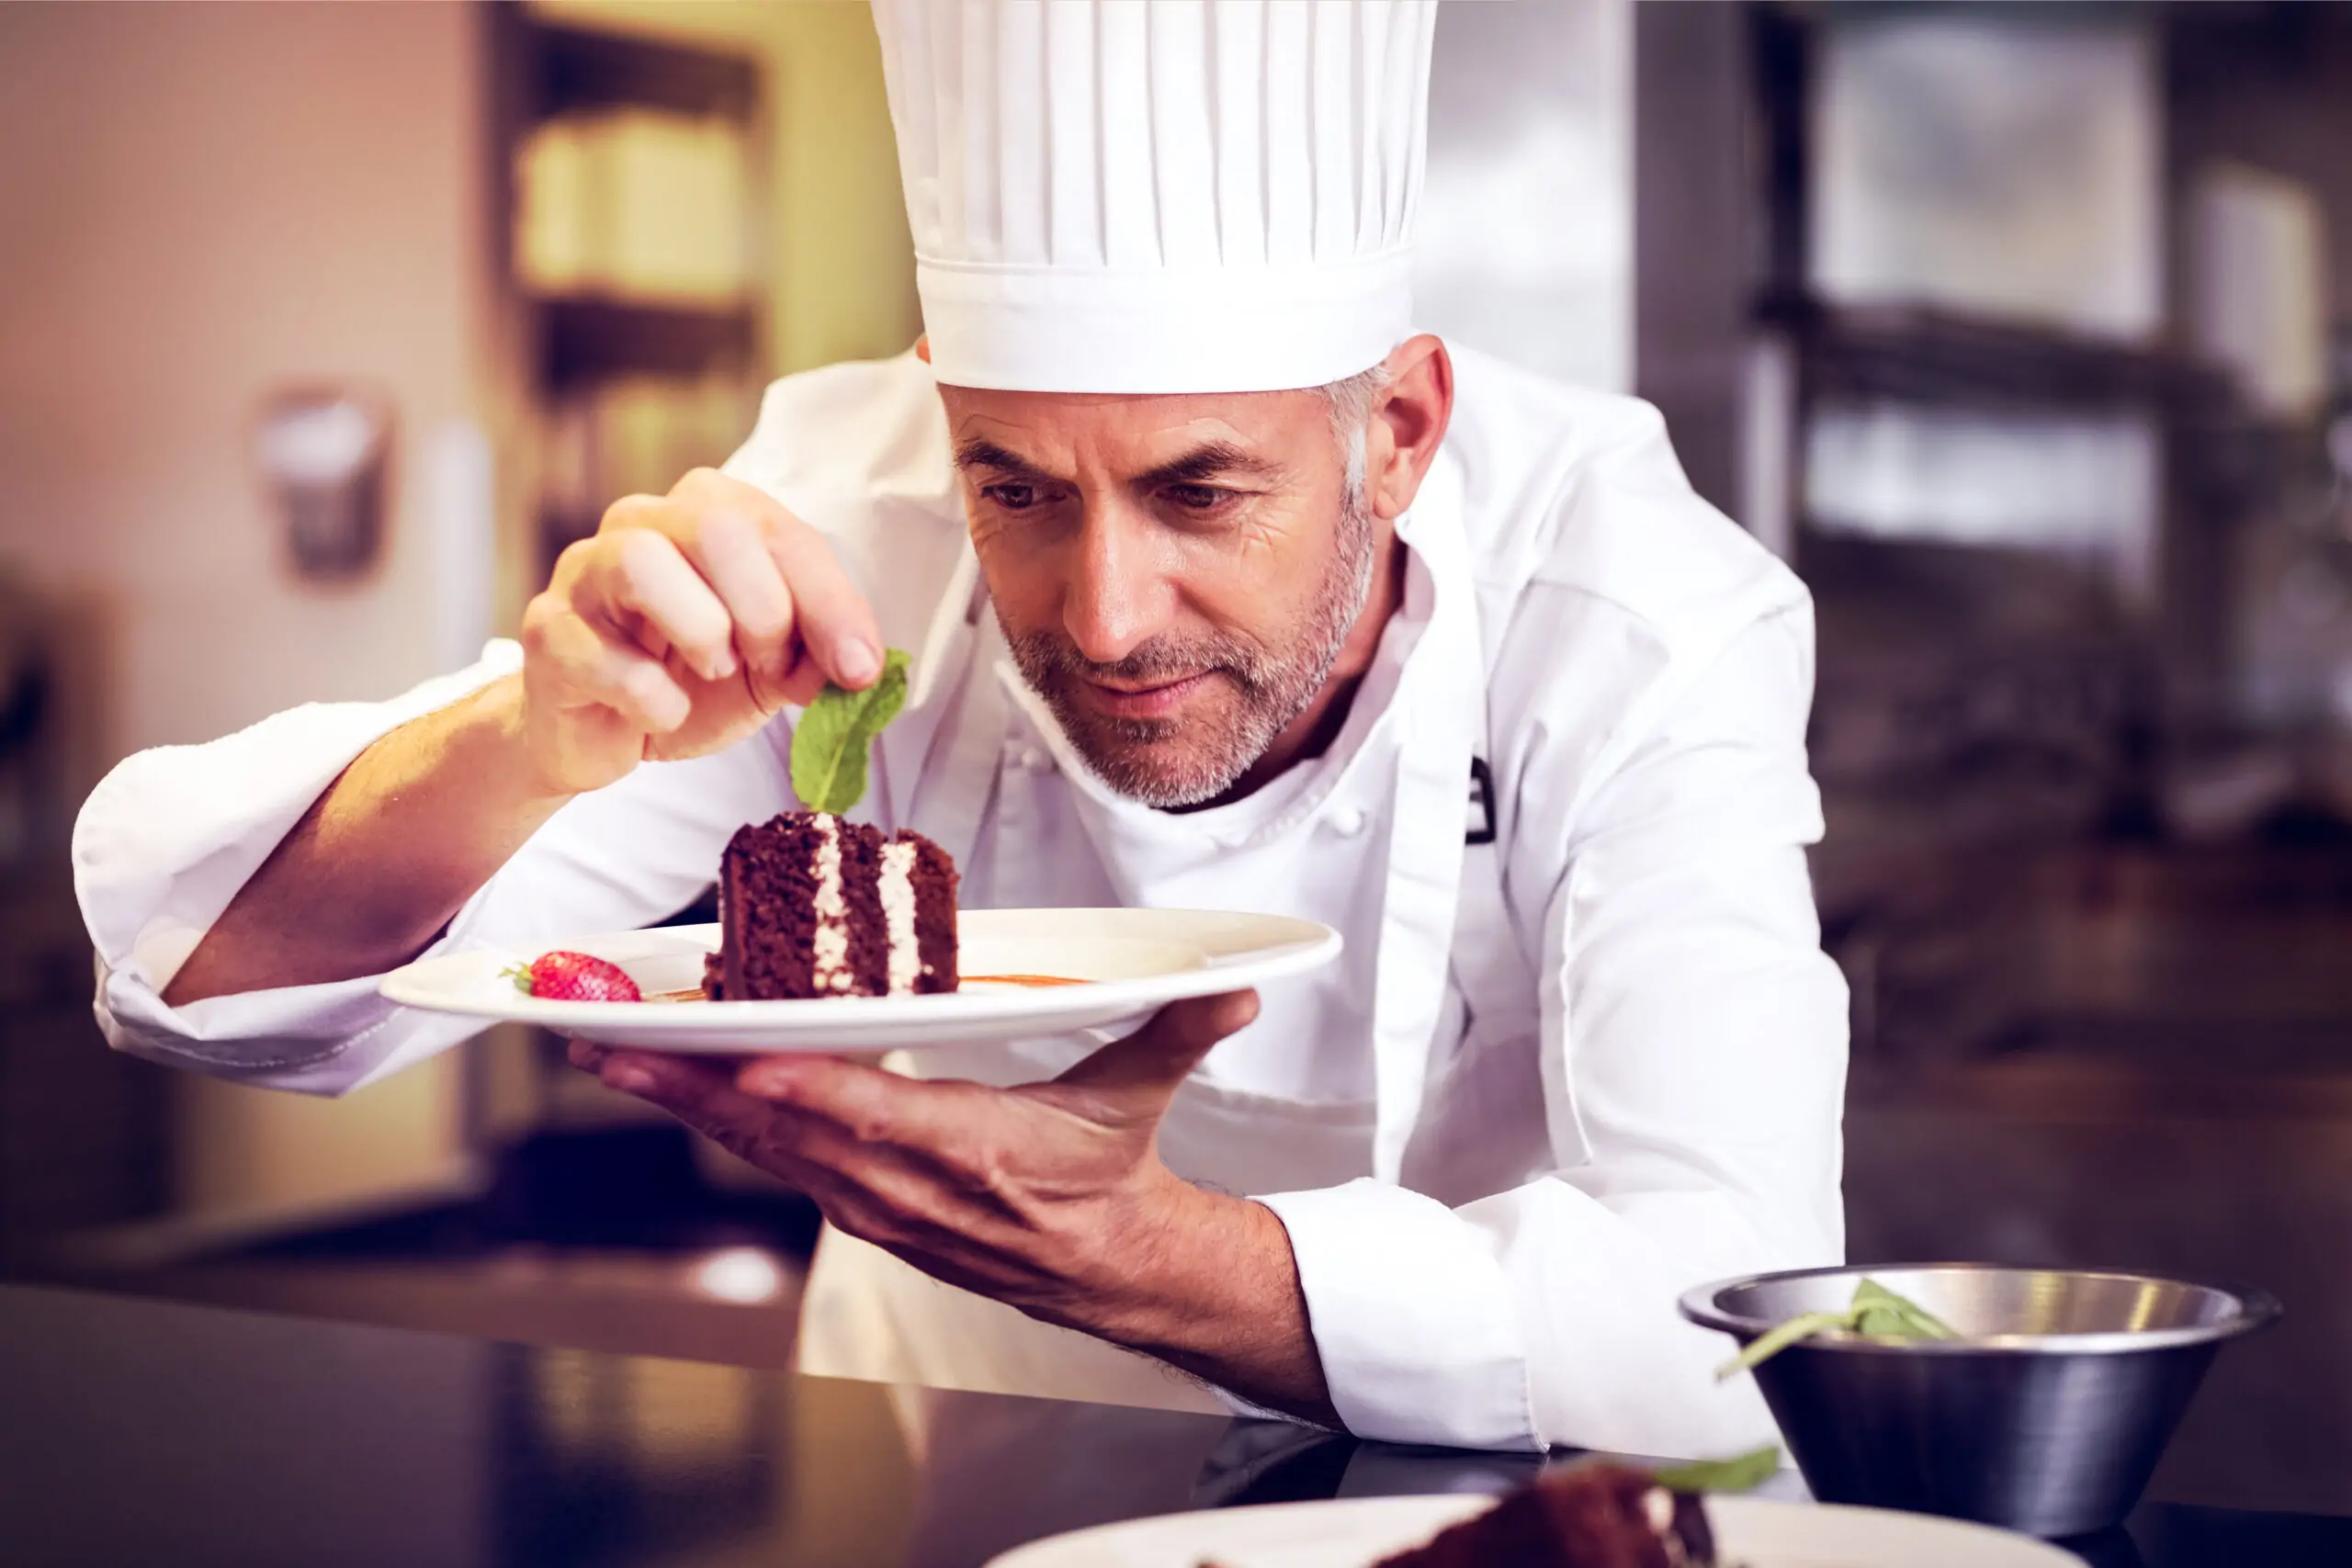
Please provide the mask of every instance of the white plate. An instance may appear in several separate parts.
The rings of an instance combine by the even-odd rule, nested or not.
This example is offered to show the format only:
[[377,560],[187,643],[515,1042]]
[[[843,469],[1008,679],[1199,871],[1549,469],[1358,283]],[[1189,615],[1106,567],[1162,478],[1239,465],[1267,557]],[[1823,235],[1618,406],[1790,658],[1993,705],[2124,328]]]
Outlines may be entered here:
[[[1045,974],[1084,983],[1041,987],[967,982],[956,994],[770,1001],[605,1003],[559,1002],[530,998],[502,972],[538,955],[480,949],[429,957],[387,975],[380,991],[393,1002],[422,1009],[538,1025],[576,1038],[680,1052],[867,1051],[994,1042],[1134,1026],[1168,1001],[1258,986],[1322,966],[1341,950],[1340,933],[1317,922],[1274,916],[1191,910],[1084,908],[967,910],[959,915],[959,972],[966,976]],[[540,951],[576,950],[615,962],[649,995],[698,987],[705,955],[719,944],[718,925],[665,928],[553,942]]]
[[[1491,1504],[1485,1497],[1443,1495],[1367,1498],[1210,1510],[1122,1522],[1037,1541],[993,1558],[987,1568],[1195,1568],[1211,1560],[1224,1568],[1363,1568],[1425,1540]],[[1730,1496],[1707,1499],[1720,1561],[1745,1568],[2083,1568],[2080,1559],[2046,1543],[1981,1525],[1884,1510]]]

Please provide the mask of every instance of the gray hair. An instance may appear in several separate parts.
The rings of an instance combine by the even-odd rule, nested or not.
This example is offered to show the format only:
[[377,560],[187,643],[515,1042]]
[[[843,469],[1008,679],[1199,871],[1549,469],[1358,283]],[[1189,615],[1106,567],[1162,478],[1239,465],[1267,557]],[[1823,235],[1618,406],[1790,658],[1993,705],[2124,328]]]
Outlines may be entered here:
[[1389,374],[1385,362],[1362,372],[1315,389],[1327,403],[1333,435],[1346,467],[1345,493],[1353,501],[1361,502],[1366,477],[1366,428],[1374,400],[1389,383]]

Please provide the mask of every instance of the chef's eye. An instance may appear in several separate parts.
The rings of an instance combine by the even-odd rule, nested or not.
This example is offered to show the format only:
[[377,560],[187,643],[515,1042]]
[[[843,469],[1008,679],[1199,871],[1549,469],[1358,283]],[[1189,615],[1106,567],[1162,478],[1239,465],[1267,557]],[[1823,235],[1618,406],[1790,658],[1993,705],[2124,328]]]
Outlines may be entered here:
[[1204,513],[1214,511],[1229,500],[1232,492],[1216,487],[1198,484],[1179,484],[1169,487],[1164,493],[1178,507],[1186,511]]
[[994,504],[1006,511],[1016,512],[1025,511],[1035,505],[1039,499],[1035,486],[1023,483],[1001,483],[983,487],[982,494]]

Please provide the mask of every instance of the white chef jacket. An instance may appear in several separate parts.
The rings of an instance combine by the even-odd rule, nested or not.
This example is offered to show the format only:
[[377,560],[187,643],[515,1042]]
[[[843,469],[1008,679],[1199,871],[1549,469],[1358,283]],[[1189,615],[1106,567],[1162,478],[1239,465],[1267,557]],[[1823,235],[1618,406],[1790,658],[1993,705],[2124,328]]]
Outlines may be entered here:
[[[1261,1019],[1213,1051],[1170,1108],[1161,1148],[1180,1174],[1264,1201],[1286,1225],[1332,1402],[1352,1432],[1377,1439],[1503,1448],[1574,1444],[1659,1453],[1724,1452],[1771,1430],[1748,1380],[1713,1381],[1727,1343],[1678,1320],[1675,1296],[1709,1278],[1838,1261],[1846,996],[1820,946],[1803,851],[1823,828],[1803,745],[1813,674],[1810,602],[1792,575],[1689,489],[1650,407],[1568,388],[1458,349],[1455,419],[1400,536],[1408,549],[1406,591],[1336,744],[1240,802],[1181,816],[1145,809],[1102,786],[1009,666],[967,540],[944,421],[927,367],[913,358],[832,367],[776,382],[730,472],[772,492],[831,540],[893,645],[917,650],[909,709],[882,737],[863,819],[929,832],[958,857],[968,907],[1103,905],[1235,908],[1320,919],[1346,934],[1338,965],[1267,989]],[[255,1085],[339,1094],[457,1043],[475,1023],[387,1005],[373,976],[164,1006],[158,994],[234,894],[325,786],[376,737],[519,665],[503,641],[473,667],[384,703],[306,705],[212,743],[134,755],[93,793],[75,831],[76,883],[97,953],[97,1017],[117,1049]],[[734,828],[788,807],[789,715],[721,755],[642,767],[559,811],[462,909],[432,951],[493,945],[520,953],[664,917],[702,890]],[[924,1279],[875,1249],[829,1234],[804,1315],[804,1368],[1177,1404],[1202,1397],[1156,1366]],[[911,1070],[1012,1083],[1057,1070],[1088,1047],[1065,1040],[932,1054]]]

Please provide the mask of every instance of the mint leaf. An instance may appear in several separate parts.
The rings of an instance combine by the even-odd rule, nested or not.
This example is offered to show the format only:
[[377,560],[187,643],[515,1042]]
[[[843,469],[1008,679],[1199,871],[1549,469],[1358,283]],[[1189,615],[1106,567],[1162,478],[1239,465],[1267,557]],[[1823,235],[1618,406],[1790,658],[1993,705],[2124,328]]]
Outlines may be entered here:
[[1743,1370],[1749,1370],[1791,1345],[1823,1332],[1849,1327],[1849,1314],[1817,1312],[1801,1314],[1782,1322],[1749,1344],[1735,1359],[1717,1369],[1716,1377],[1720,1382]]
[[1843,1313],[1816,1312],[1800,1314],[1778,1325],[1749,1344],[1740,1354],[1716,1370],[1719,1381],[1754,1367],[1787,1347],[1821,1333],[1840,1330],[1878,1337],[1921,1340],[1959,1338],[1957,1332],[1928,1310],[1866,1277],[1858,1282],[1851,1303]]
[[1779,1470],[1781,1454],[1777,1446],[1769,1445],[1724,1460],[1696,1461],[1656,1471],[1654,1479],[1659,1484],[1680,1493],[1743,1493],[1752,1490],[1771,1477]]
[[794,789],[808,810],[838,814],[852,810],[866,792],[869,751],[876,737],[902,708],[908,693],[908,654],[895,648],[887,652],[883,671],[870,687],[855,693],[830,683],[804,711],[794,731],[789,768]]
[[1960,1337],[1955,1330],[1921,1306],[1866,1277],[1858,1282],[1852,1303],[1858,1332],[1905,1337],[1948,1339]]
[[1873,1303],[1856,1306],[1850,1310],[1849,1326],[1859,1335],[1898,1338],[1909,1337],[1910,1331],[1907,1322],[1899,1309],[1885,1303]]

